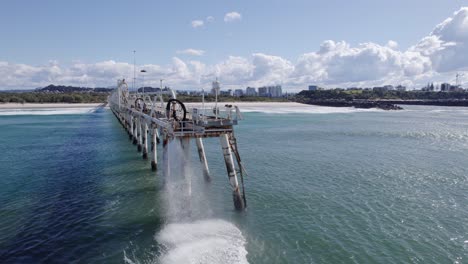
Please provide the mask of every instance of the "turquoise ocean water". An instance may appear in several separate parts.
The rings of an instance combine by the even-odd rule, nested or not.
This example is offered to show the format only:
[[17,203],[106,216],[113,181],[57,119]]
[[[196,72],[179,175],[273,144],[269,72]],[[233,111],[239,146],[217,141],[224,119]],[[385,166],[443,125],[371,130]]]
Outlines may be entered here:
[[[236,131],[240,152],[249,175],[245,180],[248,204],[246,213],[234,212],[220,145],[216,139],[205,140],[205,146],[213,181],[205,185],[193,142],[185,170],[180,170],[177,143],[171,144],[170,158],[175,170],[187,178],[164,179],[161,171],[151,173],[149,161],[144,161],[129,140],[128,136],[109,110],[67,112],[51,111],[39,115],[33,112],[0,112],[0,263],[372,263],[468,263],[468,108],[427,107],[407,106],[405,111],[392,112],[321,108],[301,111],[262,109],[245,113]],[[187,198],[180,183],[191,178],[192,196]]]

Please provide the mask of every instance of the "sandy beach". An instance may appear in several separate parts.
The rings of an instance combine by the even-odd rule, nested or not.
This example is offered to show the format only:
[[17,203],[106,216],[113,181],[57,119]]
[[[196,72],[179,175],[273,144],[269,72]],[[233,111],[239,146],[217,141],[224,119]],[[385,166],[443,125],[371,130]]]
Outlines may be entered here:
[[[225,105],[229,105],[238,106],[241,112],[252,112],[275,113],[279,114],[286,113],[308,113],[315,114],[338,113],[363,112],[374,111],[382,111],[375,109],[359,109],[348,107],[333,107],[310,105],[292,102],[218,102],[218,106],[223,110]],[[56,103],[35,104],[31,103],[20,104],[16,103],[8,103],[6,104],[0,104],[0,115],[33,114],[63,114],[86,113],[95,111],[99,107],[104,105],[102,104],[95,103],[93,104],[88,103],[78,104]],[[202,103],[196,102],[197,103],[192,102],[184,104],[189,112],[193,108],[202,108]],[[204,104],[205,109],[211,109],[215,106],[215,102],[208,102]]]
[[0,104],[0,109],[41,109],[62,108],[88,108],[97,107],[103,105],[102,103],[79,103],[75,104],[65,103],[28,103],[20,104],[22,103],[2,103],[4,104]]

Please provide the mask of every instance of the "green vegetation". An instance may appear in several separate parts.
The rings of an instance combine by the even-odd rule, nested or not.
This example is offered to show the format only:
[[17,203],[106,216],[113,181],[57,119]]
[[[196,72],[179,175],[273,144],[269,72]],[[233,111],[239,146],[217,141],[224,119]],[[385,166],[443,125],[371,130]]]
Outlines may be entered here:
[[96,92],[91,92],[85,93],[79,92],[57,93],[30,92],[21,93],[0,92],[0,103],[102,103],[107,102],[107,97],[110,93]]
[[299,102],[306,100],[343,100],[347,101],[360,100],[436,100],[453,100],[468,99],[468,92],[442,92],[420,91],[383,91],[361,90],[346,90],[337,89],[333,90],[302,91],[296,95],[295,100]]

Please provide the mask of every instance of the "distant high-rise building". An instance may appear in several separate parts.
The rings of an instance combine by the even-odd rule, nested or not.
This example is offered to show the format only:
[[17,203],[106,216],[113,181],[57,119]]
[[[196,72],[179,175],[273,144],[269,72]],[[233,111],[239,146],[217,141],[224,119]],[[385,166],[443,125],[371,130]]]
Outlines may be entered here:
[[238,97],[243,96],[243,90],[241,89],[236,89],[234,92],[234,96]]
[[225,91],[220,91],[220,95],[225,96],[233,96],[233,92],[232,89],[229,89]]
[[269,96],[267,87],[259,87],[258,90],[258,96],[263,97],[267,97]]
[[448,83],[442,83],[440,87],[441,91],[446,91],[446,92],[450,90],[450,86],[452,86]]
[[216,80],[212,82],[212,85],[211,94],[214,95],[217,93],[219,94],[220,90],[220,84],[217,79]]
[[246,90],[246,95],[249,96],[255,96],[257,95],[256,88],[252,87],[247,87]]
[[268,92],[270,97],[282,97],[282,89],[281,85],[276,85],[278,86],[269,86],[268,88]]

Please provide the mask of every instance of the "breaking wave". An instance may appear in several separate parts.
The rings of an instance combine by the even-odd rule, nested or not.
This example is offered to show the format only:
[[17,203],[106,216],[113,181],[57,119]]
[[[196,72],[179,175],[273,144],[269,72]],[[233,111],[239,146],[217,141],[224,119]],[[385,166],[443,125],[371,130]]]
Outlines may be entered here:
[[368,112],[379,112],[384,110],[374,109],[376,108],[370,109],[360,109],[349,107],[328,107],[324,106],[300,105],[302,106],[287,107],[283,107],[275,106],[271,107],[265,106],[258,107],[254,106],[244,106],[240,108],[241,112],[256,112],[272,114],[291,114],[295,113],[318,114],[328,114],[345,113]]
[[[350,113],[361,112],[381,112],[385,110],[373,108],[369,109],[361,109],[350,107],[332,107],[312,105],[290,102],[278,102],[274,103],[268,102],[242,102],[226,103],[222,102],[217,104],[222,107],[226,104],[234,105],[238,106],[242,113],[249,112],[255,112],[277,114],[290,114],[295,113],[318,114]],[[188,103],[187,105],[190,107],[194,107],[201,108],[202,105],[199,103]],[[215,105],[212,103],[205,103],[205,109],[212,109]]]

